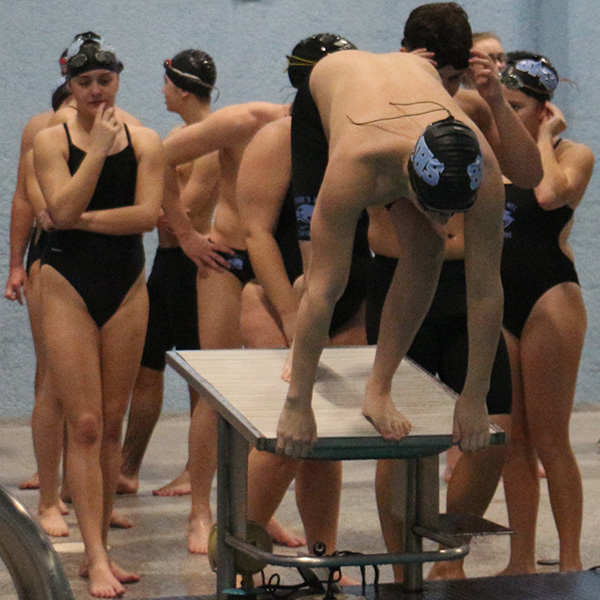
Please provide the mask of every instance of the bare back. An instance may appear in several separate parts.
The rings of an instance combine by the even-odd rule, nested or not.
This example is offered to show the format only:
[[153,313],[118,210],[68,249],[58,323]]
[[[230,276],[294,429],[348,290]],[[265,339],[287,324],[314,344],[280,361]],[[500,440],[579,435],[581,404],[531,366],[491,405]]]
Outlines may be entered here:
[[[389,147],[398,146],[398,138],[407,138],[411,151],[416,139],[427,125],[446,116],[444,109],[436,111],[436,103],[447,109],[457,118],[472,126],[471,121],[443,87],[437,71],[426,60],[410,54],[397,52],[379,55],[358,51],[347,51],[331,55],[320,61],[311,75],[310,86],[313,97],[319,109],[323,125],[333,151],[338,141],[347,135],[354,135],[362,129],[351,122],[362,123],[373,120],[382,120],[367,128],[370,136],[375,136],[375,130],[394,135],[389,136]],[[434,110],[423,115],[394,119],[402,115],[414,115]],[[374,145],[380,147],[385,136],[381,135]],[[413,106],[393,106],[392,104],[410,104]]]

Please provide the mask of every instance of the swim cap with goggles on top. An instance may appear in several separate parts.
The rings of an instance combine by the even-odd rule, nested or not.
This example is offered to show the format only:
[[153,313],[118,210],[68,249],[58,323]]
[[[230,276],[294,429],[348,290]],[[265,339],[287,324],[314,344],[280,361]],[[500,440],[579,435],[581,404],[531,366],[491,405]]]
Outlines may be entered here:
[[67,78],[70,79],[88,71],[99,69],[120,73],[124,68],[122,63],[118,60],[112,47],[107,45],[92,32],[88,32],[88,34],[81,34],[77,36],[67,51],[66,60]]
[[445,119],[434,122],[427,127],[418,139],[408,163],[408,172],[411,185],[416,194],[418,202],[424,211],[434,211],[448,213],[466,212],[473,206],[481,183],[483,170],[483,158],[477,136],[467,125],[451,116]]
[[509,89],[518,90],[541,102],[550,101],[559,82],[558,73],[550,61],[542,55],[526,52],[512,52],[507,54],[507,64],[501,75],[501,82]]

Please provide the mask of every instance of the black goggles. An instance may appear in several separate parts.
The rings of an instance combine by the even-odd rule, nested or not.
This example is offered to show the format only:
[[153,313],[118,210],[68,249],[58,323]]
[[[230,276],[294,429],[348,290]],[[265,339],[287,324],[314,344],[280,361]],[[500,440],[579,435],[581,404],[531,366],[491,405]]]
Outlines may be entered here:
[[117,64],[117,60],[115,55],[112,52],[104,50],[99,50],[90,56],[84,53],[80,53],[69,59],[67,64],[69,69],[80,69],[92,61],[96,62],[100,65],[113,66]]

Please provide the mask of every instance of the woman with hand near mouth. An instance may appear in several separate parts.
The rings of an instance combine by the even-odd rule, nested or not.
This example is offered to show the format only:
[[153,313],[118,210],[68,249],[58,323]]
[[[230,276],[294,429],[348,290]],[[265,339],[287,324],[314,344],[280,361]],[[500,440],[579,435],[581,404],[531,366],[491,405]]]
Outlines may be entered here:
[[52,219],[58,230],[52,232],[42,260],[41,277],[43,292],[43,332],[49,371],[62,403],[67,423],[69,444],[67,474],[86,552],[80,575],[89,577],[92,596],[110,598],[124,594],[122,583],[136,582],[139,577],[120,568],[107,555],[107,535],[121,458],[121,426],[138,369],[146,330],[148,303],[144,275],[144,255],[141,234],[154,228],[162,199],[164,162],[159,137],[146,128],[125,125],[116,117],[115,100],[119,86],[119,74],[123,67],[112,49],[96,39],[78,39],[67,53],[67,83],[77,103],[77,113],[66,123],[41,131],[34,144],[35,170]]

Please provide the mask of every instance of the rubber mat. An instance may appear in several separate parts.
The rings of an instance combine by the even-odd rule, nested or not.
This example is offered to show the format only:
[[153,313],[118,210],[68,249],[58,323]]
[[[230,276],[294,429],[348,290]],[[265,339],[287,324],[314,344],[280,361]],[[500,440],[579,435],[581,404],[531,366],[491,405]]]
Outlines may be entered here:
[[[559,573],[466,579],[462,580],[424,582],[424,590],[419,593],[405,593],[400,584],[379,584],[377,591],[372,585],[366,588],[365,595],[368,599],[385,600],[582,600],[600,600],[600,573],[593,571],[584,571],[575,573]],[[344,588],[344,591],[356,594],[361,592],[361,588]]]

